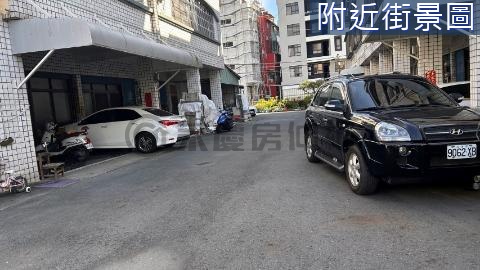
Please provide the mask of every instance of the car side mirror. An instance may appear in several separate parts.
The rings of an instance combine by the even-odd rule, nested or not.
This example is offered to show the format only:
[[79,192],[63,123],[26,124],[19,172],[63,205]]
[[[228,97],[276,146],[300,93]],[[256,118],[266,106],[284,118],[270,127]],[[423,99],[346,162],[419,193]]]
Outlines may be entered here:
[[458,93],[452,93],[448,94],[458,103],[462,103],[460,102],[464,101],[464,96],[462,94]]
[[328,110],[332,111],[343,112],[345,109],[344,103],[343,105],[340,100],[330,100],[323,106]]

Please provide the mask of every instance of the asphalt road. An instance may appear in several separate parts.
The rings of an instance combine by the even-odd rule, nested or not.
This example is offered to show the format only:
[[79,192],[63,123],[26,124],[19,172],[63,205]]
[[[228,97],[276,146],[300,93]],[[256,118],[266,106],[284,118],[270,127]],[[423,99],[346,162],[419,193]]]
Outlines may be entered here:
[[[402,186],[385,186],[375,196],[361,197],[352,193],[342,175],[324,165],[311,164],[306,161],[302,147],[294,142],[303,134],[289,131],[290,125],[302,127],[303,112],[259,116],[243,128],[239,125],[234,133],[201,138],[208,151],[194,150],[160,151],[141,161],[61,189],[34,189],[32,194],[0,195],[0,269],[360,269],[480,269],[480,193],[466,190],[453,179],[449,182]],[[270,129],[271,133],[263,150],[253,150],[255,144],[261,144],[265,129]],[[220,151],[222,147],[234,146],[243,139],[243,151]]]

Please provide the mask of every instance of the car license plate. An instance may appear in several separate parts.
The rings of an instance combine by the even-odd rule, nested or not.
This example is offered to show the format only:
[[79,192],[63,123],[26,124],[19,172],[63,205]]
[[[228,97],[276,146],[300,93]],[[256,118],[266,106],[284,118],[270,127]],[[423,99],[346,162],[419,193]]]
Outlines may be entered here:
[[85,145],[88,150],[93,149],[94,148],[92,143],[87,144]]
[[477,157],[477,145],[475,144],[468,144],[464,145],[451,145],[447,146],[447,159],[451,160],[464,159],[472,159]]

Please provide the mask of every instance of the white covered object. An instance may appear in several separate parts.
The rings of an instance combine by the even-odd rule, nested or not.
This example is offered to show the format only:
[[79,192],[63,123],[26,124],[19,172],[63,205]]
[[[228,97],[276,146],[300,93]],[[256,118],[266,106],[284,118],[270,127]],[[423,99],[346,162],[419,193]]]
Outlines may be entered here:
[[241,94],[242,103],[243,107],[243,111],[247,111],[248,113],[250,106],[247,96],[245,94]]
[[195,114],[195,131],[200,131],[201,127],[202,109],[202,103],[200,102],[189,102],[187,103],[180,103],[178,109],[179,107],[179,115],[185,117],[185,114],[188,113]]
[[[179,103],[179,113],[181,116],[185,116],[185,113],[189,112],[190,113],[196,113],[196,123],[195,127],[196,131],[200,131],[201,126],[202,113],[204,118],[204,123],[209,129],[214,130],[216,127],[217,121],[220,115],[214,102],[205,95],[199,95],[200,100],[199,102],[195,102]],[[203,113],[202,110],[202,103],[203,105]]]
[[216,127],[217,121],[220,115],[216,106],[214,102],[207,97],[207,96],[202,94],[201,96],[200,94],[200,98],[204,106],[204,108],[205,124],[211,129],[215,129]]

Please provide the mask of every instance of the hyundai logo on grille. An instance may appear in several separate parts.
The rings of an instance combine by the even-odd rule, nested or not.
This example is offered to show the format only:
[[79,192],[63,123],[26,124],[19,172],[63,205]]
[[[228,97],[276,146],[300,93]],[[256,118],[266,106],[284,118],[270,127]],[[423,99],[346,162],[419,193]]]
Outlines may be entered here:
[[450,132],[450,134],[457,136],[459,136],[463,134],[465,132],[461,129],[451,129]]

